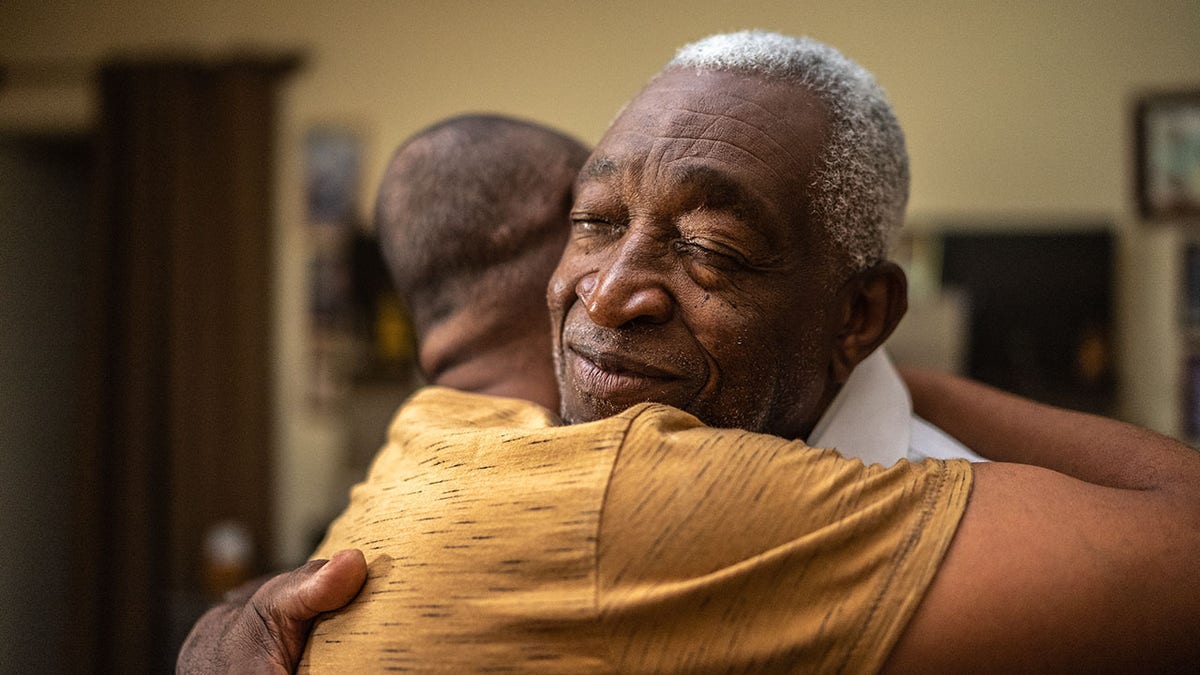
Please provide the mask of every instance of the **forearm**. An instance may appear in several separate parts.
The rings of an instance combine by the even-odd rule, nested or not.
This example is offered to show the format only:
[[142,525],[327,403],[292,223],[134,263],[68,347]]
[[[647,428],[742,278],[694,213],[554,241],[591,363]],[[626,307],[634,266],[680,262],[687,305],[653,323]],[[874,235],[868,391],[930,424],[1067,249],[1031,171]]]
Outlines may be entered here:
[[1200,453],[1166,437],[1119,422],[1034,403],[979,384],[936,373],[909,370],[901,373],[910,387],[916,412],[995,462],[977,465],[969,504],[942,564],[892,657],[891,668],[912,672],[1192,672],[1200,656],[1200,589],[1194,570],[1200,551]]
[[1097,485],[1140,490],[1175,486],[1194,487],[1200,479],[1200,456],[1191,448],[1159,434],[1113,420],[1039,404],[969,380],[930,371],[903,368],[902,374],[911,392],[916,413],[947,432],[988,459],[1045,467]]

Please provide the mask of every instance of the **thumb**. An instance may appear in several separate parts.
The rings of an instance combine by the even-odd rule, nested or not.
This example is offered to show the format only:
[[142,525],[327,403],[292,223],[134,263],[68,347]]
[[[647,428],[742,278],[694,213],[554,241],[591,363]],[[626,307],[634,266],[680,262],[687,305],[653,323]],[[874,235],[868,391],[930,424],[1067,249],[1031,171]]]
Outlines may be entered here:
[[349,549],[337,552],[329,561],[314,560],[291,572],[274,578],[258,590],[247,605],[246,612],[258,620],[259,628],[266,633],[260,637],[260,645],[269,646],[267,659],[291,673],[299,662],[314,619],[319,613],[339,608],[353,599],[365,581],[367,569],[365,558],[360,550]]
[[283,595],[275,609],[281,619],[303,621],[315,618],[317,614],[342,607],[355,597],[365,581],[367,567],[363,553],[355,548],[337,552],[310,575],[299,580],[294,592]]

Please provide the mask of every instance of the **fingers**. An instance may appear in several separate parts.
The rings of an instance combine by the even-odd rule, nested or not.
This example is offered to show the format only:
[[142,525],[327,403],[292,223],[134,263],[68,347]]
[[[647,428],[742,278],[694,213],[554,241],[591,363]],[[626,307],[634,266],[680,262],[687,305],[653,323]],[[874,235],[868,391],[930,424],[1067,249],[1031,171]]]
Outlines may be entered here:
[[366,579],[367,567],[363,553],[355,549],[348,549],[337,553],[302,585],[296,595],[294,606],[288,608],[290,615],[299,620],[314,618],[319,613],[339,608],[347,604],[358,592]]
[[362,552],[355,550],[345,550],[337,553],[329,560],[313,560],[291,572],[280,575],[267,582],[252,596],[240,619],[250,631],[253,641],[263,646],[263,653],[255,656],[259,658],[266,656],[272,664],[291,672],[299,662],[314,618],[320,613],[341,607],[352,599],[364,583],[366,575],[366,564]]
[[366,579],[366,563],[363,554],[355,549],[337,552],[330,560],[316,560],[266,581],[246,602],[227,603],[214,608],[204,615],[193,629],[180,655],[177,665],[178,672],[212,672],[285,673],[295,671],[314,619],[319,613],[342,607],[356,595]]

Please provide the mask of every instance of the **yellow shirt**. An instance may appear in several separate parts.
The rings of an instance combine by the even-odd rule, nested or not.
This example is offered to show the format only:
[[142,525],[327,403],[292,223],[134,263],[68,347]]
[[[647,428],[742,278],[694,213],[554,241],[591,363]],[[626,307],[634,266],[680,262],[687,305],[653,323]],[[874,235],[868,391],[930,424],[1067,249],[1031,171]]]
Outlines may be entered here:
[[953,535],[969,494],[971,471],[965,460],[901,462],[889,468],[844,459],[836,452],[738,430],[715,430],[673,407],[643,403],[609,419],[567,427],[534,404],[431,387],[417,393],[399,412],[365,482],[355,487],[347,511],[333,524],[315,558],[352,546],[365,552],[370,570],[365,588],[349,606],[316,622],[300,672],[446,671],[629,672],[731,671],[872,672],[879,668],[921,599]]

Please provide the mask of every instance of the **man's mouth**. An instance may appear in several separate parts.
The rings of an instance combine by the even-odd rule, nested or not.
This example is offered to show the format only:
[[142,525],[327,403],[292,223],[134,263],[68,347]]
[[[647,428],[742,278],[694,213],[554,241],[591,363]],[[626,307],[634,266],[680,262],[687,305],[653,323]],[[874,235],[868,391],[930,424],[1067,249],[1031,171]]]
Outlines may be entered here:
[[574,354],[592,366],[604,372],[614,374],[632,377],[659,380],[666,380],[679,379],[681,375],[665,368],[649,364],[635,357],[618,352],[598,349],[586,345],[572,344],[568,347]]
[[567,353],[571,378],[581,393],[615,404],[631,405],[643,401],[665,401],[668,393],[676,388],[684,378],[681,374],[624,353],[597,349],[586,345],[573,344],[568,346]]

